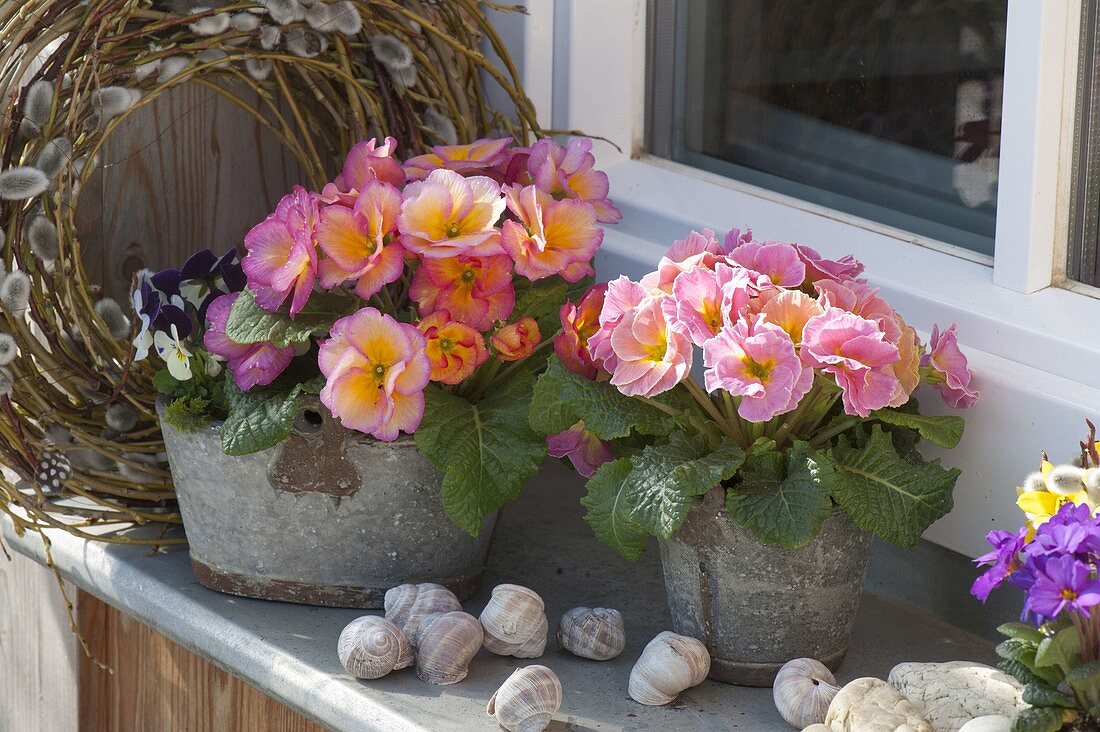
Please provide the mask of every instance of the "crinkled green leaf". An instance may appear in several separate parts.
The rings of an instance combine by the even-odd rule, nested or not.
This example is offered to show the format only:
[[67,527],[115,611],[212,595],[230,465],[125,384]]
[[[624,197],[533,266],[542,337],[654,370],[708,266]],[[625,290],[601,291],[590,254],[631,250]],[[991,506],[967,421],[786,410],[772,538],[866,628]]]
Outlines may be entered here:
[[1066,716],[1065,711],[1059,708],[1041,707],[1032,707],[1021,712],[1017,715],[1012,728],[1013,732],[1058,732],[1062,729]]
[[569,371],[556,358],[552,358],[546,371],[539,377],[531,397],[530,420],[532,428],[543,435],[557,434],[569,428],[579,421],[583,421],[587,429],[604,439],[614,439],[628,436],[634,427],[646,433],[667,434],[674,426],[676,421],[660,409],[642,400],[625,396],[609,383],[591,381]]
[[584,519],[591,527],[599,540],[611,547],[628,560],[637,561],[644,550],[647,538],[646,528],[634,517],[633,467],[629,459],[621,458],[602,465],[586,485],[587,493],[580,501],[587,510]]
[[1076,693],[1081,698],[1085,701],[1085,706],[1090,707],[1100,703],[1100,661],[1093,661],[1076,667],[1066,674],[1065,681]]
[[179,387],[181,383],[171,375],[167,369],[164,368],[157,371],[153,379],[153,384],[158,393],[166,395],[174,395]]
[[1022,694],[1023,701],[1035,707],[1058,707],[1073,709],[1078,706],[1077,700],[1071,695],[1059,691],[1051,686],[1044,684],[1031,683],[1026,685]]
[[425,391],[426,407],[424,419],[415,434],[417,445],[428,460],[445,473],[443,485],[443,502],[446,512],[457,525],[475,537],[481,530],[484,518],[518,496],[531,476],[536,474],[546,450],[545,440],[528,426],[528,404],[534,377],[523,369],[475,405],[433,384]]
[[1009,622],[997,627],[997,631],[1003,635],[1011,638],[1015,638],[1031,642],[1036,645],[1046,637],[1039,629],[1032,625],[1020,622]]
[[1031,683],[1044,683],[1042,678],[1038,676],[1026,665],[1018,661],[1009,659],[1005,659],[998,663],[997,668],[1007,674],[1008,674],[1024,685]]
[[705,437],[676,431],[671,434],[668,442],[647,447],[639,454],[630,459],[633,466],[631,493],[635,507],[632,515],[650,532],[662,538],[669,538],[680,528],[690,509],[692,496],[701,495],[734,475],[744,462],[745,454],[732,440],[727,439],[715,450],[710,450]]
[[1076,628],[1071,626],[1042,639],[1037,647],[1035,658],[1035,667],[1056,667],[1061,669],[1062,674],[1067,674],[1081,663],[1080,638]]
[[828,488],[832,496],[847,512],[858,526],[886,541],[908,548],[915,548],[922,533],[930,524],[950,511],[953,503],[951,494],[960,471],[941,467],[938,461],[916,463],[899,455],[889,436],[879,425],[875,425],[865,445],[860,448],[853,447],[844,437],[826,454],[831,458],[834,468]]
[[1054,686],[1061,681],[1063,674],[1054,668],[1038,666],[1036,662],[1036,656],[1039,645],[1031,641],[1017,638],[1011,638],[995,646],[995,651],[1002,658],[1022,664],[1034,676]]
[[246,392],[239,389],[231,378],[226,378],[225,393],[228,405],[228,415],[220,430],[222,449],[228,455],[244,455],[260,451],[274,446],[289,436],[297,414],[298,398],[302,387],[297,386],[289,390],[271,389],[253,389]]
[[727,490],[726,505],[732,519],[752,532],[761,543],[778,545],[786,549],[800,548],[813,539],[832,510],[832,505],[827,486],[834,481],[832,464],[826,459],[818,458],[806,442],[797,441],[788,449],[785,462],[781,453],[769,452],[748,455],[741,470],[739,482]]
[[960,417],[952,415],[925,415],[917,413],[905,412],[887,408],[872,412],[871,417],[887,424],[915,430],[919,433],[921,437],[945,448],[955,448],[963,436],[965,421]]
[[307,341],[312,336],[328,333],[335,318],[332,314],[320,314],[301,312],[293,319],[281,312],[272,313],[265,310],[255,303],[254,294],[248,289],[244,289],[234,302],[226,322],[225,331],[227,337],[240,344],[271,342],[280,348]]

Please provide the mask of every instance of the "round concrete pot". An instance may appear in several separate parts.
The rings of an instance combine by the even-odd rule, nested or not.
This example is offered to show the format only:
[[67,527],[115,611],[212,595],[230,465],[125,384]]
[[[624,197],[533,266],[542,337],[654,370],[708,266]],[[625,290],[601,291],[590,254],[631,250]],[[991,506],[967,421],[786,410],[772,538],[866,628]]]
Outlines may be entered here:
[[161,425],[196,577],[205,587],[237,595],[332,607],[382,608],[385,590],[403,583],[435,582],[447,586],[464,600],[479,589],[496,518],[490,516],[476,539],[455,526],[443,510],[441,491],[443,475],[420,454],[412,437],[386,443],[340,427],[319,404],[303,407],[290,438],[270,449],[244,456],[225,456],[216,424],[195,433],[183,433],[163,421]]
[[724,490],[716,487],[693,508],[680,531],[671,539],[660,542],[663,569],[673,627],[679,633],[704,640],[712,656],[710,677],[727,683],[751,686],[770,686],[780,667],[788,660],[801,657],[815,658],[835,671],[848,651],[853,620],[860,599],[872,537],[858,529],[844,512],[836,508],[825,522],[819,535],[805,547],[791,551],[759,543],[750,532],[734,524],[724,512]]

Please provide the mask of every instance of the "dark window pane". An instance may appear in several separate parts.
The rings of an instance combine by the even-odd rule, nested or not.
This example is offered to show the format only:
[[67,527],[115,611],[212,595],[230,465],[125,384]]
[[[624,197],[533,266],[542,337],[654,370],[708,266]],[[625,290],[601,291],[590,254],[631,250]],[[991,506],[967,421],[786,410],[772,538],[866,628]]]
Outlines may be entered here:
[[650,149],[653,153],[980,252],[993,253],[1004,56],[1005,0],[654,0],[651,16]]

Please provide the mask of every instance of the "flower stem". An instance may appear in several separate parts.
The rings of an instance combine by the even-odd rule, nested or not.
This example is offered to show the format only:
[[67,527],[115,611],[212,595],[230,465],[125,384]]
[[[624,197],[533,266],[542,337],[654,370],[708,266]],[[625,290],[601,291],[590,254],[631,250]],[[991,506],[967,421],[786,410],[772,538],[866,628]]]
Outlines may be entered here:
[[725,434],[743,446],[747,448],[744,435],[740,435],[733,427],[730,420],[726,419],[713,401],[712,397],[708,394],[695,381],[689,374],[682,382],[691,395],[703,408]]

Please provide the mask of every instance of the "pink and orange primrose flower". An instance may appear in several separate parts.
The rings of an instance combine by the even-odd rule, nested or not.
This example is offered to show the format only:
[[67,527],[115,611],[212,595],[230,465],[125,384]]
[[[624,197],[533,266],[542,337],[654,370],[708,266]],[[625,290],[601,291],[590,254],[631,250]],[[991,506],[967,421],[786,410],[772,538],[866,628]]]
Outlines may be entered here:
[[609,443],[599,438],[596,434],[585,429],[583,421],[577,423],[570,428],[556,435],[547,436],[548,455],[559,458],[568,458],[577,472],[586,477],[592,477],[601,465],[614,459]]
[[318,197],[297,185],[293,192],[280,200],[275,212],[264,221],[252,228],[245,237],[244,244],[248,253],[242,261],[242,268],[254,293],[257,304],[269,311],[276,311],[290,295],[290,314],[293,318],[304,306],[314,286],[318,263],[316,239],[316,228],[319,218]]
[[369,299],[386,285],[399,279],[404,269],[405,252],[400,242],[397,226],[402,200],[400,191],[392,185],[375,180],[369,180],[356,198],[353,206],[331,205],[322,208],[316,234],[317,242],[328,257],[318,263],[321,287],[331,288],[349,280],[356,280],[355,293],[363,299]]
[[621,220],[623,214],[608,200],[609,184],[607,174],[595,169],[595,158],[591,152],[592,140],[585,138],[573,138],[565,148],[548,138],[537,142],[532,146],[528,160],[528,170],[538,188],[552,195],[559,195],[585,202],[594,207],[599,222],[613,224]]
[[491,341],[498,358],[502,361],[517,361],[529,357],[542,339],[537,321],[530,317],[524,317],[513,323],[503,326],[493,334]]
[[597,226],[595,209],[583,202],[566,199],[558,201],[549,194],[534,186],[516,187],[505,188],[508,209],[517,219],[504,222],[501,241],[502,247],[515,263],[515,271],[533,281],[559,274],[568,281],[575,282],[593,272],[588,265],[602,242],[603,230]]
[[935,387],[948,405],[958,408],[968,408],[976,403],[979,397],[979,392],[971,387],[972,376],[965,357],[958,347],[956,325],[952,325],[941,332],[938,326],[934,326],[930,338],[930,352],[924,356],[922,364],[931,370],[935,383]]
[[408,159],[405,163],[405,173],[410,180],[420,180],[429,176],[432,171],[443,169],[465,174],[480,172],[506,164],[509,158],[508,149],[513,137],[484,138],[468,144],[445,146],[435,146],[430,153]]
[[832,375],[841,388],[844,411],[849,414],[867,417],[871,411],[882,408],[890,404],[898,387],[898,379],[891,366],[900,359],[899,348],[887,340],[885,334],[875,322],[835,307],[828,307],[823,314],[810,319],[804,327],[801,357],[806,364]]
[[419,305],[421,314],[429,314],[438,310],[447,310],[451,317],[480,331],[488,330],[497,321],[509,318],[515,303],[515,291],[512,282],[512,262],[506,255],[485,257],[462,256],[445,259],[423,259],[413,278],[410,293]]
[[607,288],[607,284],[598,284],[589,289],[577,304],[567,301],[558,312],[562,330],[554,340],[555,353],[567,369],[589,380],[596,380],[601,363],[594,360],[589,352],[588,345],[589,340],[599,328],[599,317]]
[[451,321],[449,313],[443,309],[425,317],[416,325],[426,340],[426,353],[431,365],[431,380],[447,384],[459,384],[468,377],[490,357],[483,336],[471,327],[462,323]]
[[502,253],[499,229],[495,226],[506,206],[500,187],[496,182],[485,176],[464,177],[452,170],[435,170],[424,180],[411,183],[405,188],[402,209],[398,222],[405,248],[426,258],[445,258],[459,255],[486,256]]
[[246,391],[255,386],[266,386],[276,379],[289,365],[294,355],[294,347],[278,347],[269,342],[246,344],[239,344],[225,335],[225,327],[233,304],[240,293],[231,293],[217,298],[209,306],[206,312],[207,328],[203,337],[203,346],[210,352],[225,359],[239,389]]
[[326,203],[341,201],[349,206],[353,204],[359,192],[363,190],[370,181],[375,180],[395,186],[399,188],[405,184],[406,177],[403,167],[395,156],[397,141],[392,137],[386,137],[383,145],[378,145],[375,138],[358,143],[353,146],[346,157],[341,173],[322,190],[321,199]]
[[384,441],[394,441],[402,430],[410,434],[418,428],[424,413],[425,403],[423,391],[430,379],[431,367],[426,350],[426,339],[415,326],[401,323],[369,306],[334,322],[329,339],[321,342],[318,363],[327,383],[320,393],[320,399],[344,427],[364,432]]
[[637,305],[626,310],[611,333],[610,344],[615,356],[610,383],[626,395],[651,397],[671,389],[690,373],[693,357],[692,343],[688,336],[671,328],[664,314],[663,302],[665,294],[646,295]]

